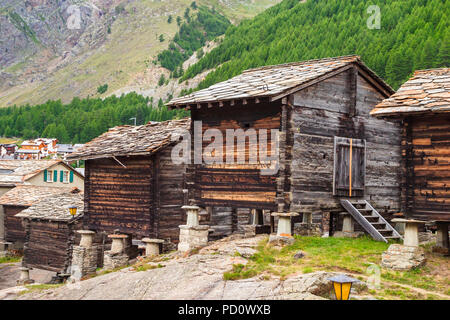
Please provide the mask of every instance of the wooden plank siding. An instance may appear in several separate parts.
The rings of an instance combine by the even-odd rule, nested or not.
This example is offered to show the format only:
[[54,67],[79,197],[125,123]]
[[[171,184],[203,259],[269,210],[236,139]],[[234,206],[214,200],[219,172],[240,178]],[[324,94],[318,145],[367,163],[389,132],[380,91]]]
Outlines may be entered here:
[[440,115],[442,116],[425,117],[427,116],[406,118],[402,144],[404,148],[405,165],[404,174],[405,178],[403,188],[403,206],[408,214],[415,218],[423,220],[443,220],[450,221],[450,116]]
[[138,156],[134,157],[121,157],[117,158],[126,168],[111,158],[86,160],[85,183],[85,226],[89,229],[111,233],[117,230],[123,233],[144,236],[155,236],[153,209],[153,161],[151,157],[145,156]]
[[9,242],[25,242],[26,233],[24,227],[23,227],[21,218],[15,217],[15,215],[29,207],[25,206],[19,206],[3,205],[4,210],[4,214],[5,220],[4,219],[5,227],[5,240]]
[[24,252],[23,265],[30,268],[35,268],[62,273],[66,272],[71,262],[73,245],[79,236],[74,231],[81,228],[81,221],[74,223],[60,222],[56,222],[41,220],[25,220],[26,238],[26,242],[24,246]]
[[[291,122],[293,136],[292,161],[291,167],[292,195],[291,210],[299,212],[317,212],[331,210],[340,210],[339,197],[333,195],[334,137],[343,137],[366,140],[366,165],[364,199],[368,200],[376,209],[384,209],[392,211],[400,210],[400,168],[401,162],[400,139],[400,127],[398,123],[391,122],[375,119],[369,116],[370,109],[385,97],[359,74],[356,80],[356,87],[351,80],[354,75],[353,70],[348,70],[294,94],[289,99],[293,107]],[[352,99],[356,99],[354,111],[352,109]],[[352,117],[348,116],[352,112],[356,114]]]
[[[275,202],[277,189],[276,182],[277,175],[262,175],[261,170],[265,165],[258,160],[258,164],[248,164],[250,147],[259,150],[258,146],[251,145],[247,137],[244,153],[246,164],[225,164],[227,153],[225,146],[223,151],[224,164],[214,164],[193,165],[189,168],[192,197],[197,204],[205,207],[210,206],[242,208],[254,208],[276,210]],[[245,105],[237,105],[224,108],[219,107],[205,108],[192,110],[192,120],[197,121],[202,121],[202,128],[203,132],[209,129],[219,129],[224,138],[223,144],[225,145],[226,129],[241,129],[245,131],[255,129],[257,133],[261,129],[274,129],[279,130],[281,125],[281,107],[279,102],[275,103],[262,102]],[[273,143],[269,131],[268,136],[268,149],[271,153]],[[235,161],[241,155],[235,146],[233,154]],[[212,141],[203,141],[203,151]]]

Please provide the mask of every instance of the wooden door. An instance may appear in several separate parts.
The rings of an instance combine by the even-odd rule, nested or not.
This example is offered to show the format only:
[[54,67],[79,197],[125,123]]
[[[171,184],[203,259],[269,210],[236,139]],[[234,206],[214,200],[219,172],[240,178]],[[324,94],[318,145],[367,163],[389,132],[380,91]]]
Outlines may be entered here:
[[364,197],[366,156],[366,145],[365,140],[341,137],[335,137],[334,142],[334,168],[333,195],[349,197]]

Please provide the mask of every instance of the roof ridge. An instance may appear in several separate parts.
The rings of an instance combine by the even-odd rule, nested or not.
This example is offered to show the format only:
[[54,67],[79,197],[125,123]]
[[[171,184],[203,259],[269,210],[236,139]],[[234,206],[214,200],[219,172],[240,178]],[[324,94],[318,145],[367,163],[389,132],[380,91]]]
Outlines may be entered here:
[[352,58],[356,61],[360,60],[360,56],[358,55],[345,55],[343,56],[332,57],[322,58],[313,59],[302,61],[292,62],[279,64],[263,66],[258,67],[249,69],[242,71],[242,74],[259,70],[270,69],[270,68],[279,67],[293,66],[306,64],[321,61],[329,61],[342,59],[347,58]]
[[450,70],[450,67],[443,67],[439,68],[435,68],[425,69],[417,70],[414,72],[414,76],[418,74],[424,73],[428,73],[441,71]]

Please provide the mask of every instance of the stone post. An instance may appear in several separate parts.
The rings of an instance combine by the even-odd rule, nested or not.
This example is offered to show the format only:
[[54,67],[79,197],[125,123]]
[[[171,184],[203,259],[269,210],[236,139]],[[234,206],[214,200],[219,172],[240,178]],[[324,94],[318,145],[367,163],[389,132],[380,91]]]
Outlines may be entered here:
[[98,265],[99,246],[94,244],[93,240],[95,235],[95,231],[85,230],[78,230],[77,233],[81,234],[80,244],[77,246],[73,246],[72,258],[71,265],[69,269],[70,273],[70,278],[76,281],[80,280],[84,276],[93,273],[95,273]]
[[436,233],[436,247],[434,250],[444,253],[449,253],[449,232],[448,228],[449,222],[445,221],[436,221],[437,230]]
[[205,245],[208,243],[209,225],[199,225],[199,216],[198,218],[200,208],[197,206],[183,206],[182,209],[186,210],[187,214],[187,224],[179,226],[180,230],[180,234],[178,247],[178,251],[185,252]]
[[392,222],[397,223],[405,223],[404,241],[403,245],[407,246],[419,247],[419,235],[418,228],[420,224],[424,224],[426,222],[417,220],[409,219],[403,219],[397,218],[392,220]]
[[419,225],[425,223],[424,221],[412,220],[396,218],[391,221],[397,223],[405,223],[405,228],[403,245],[397,244],[392,244],[382,255],[382,261],[381,265],[386,268],[397,270],[408,270],[419,267],[425,264],[426,261],[423,249],[419,247],[419,236],[418,229]]
[[311,224],[312,222],[312,213],[310,212],[305,212],[304,214],[303,212],[302,223],[304,223]]
[[347,233],[353,233],[354,231],[354,227],[353,220],[350,214],[345,214],[343,220],[343,226],[342,231],[344,234]]
[[95,233],[94,231],[86,230],[79,230],[77,231],[81,236],[80,242],[79,246],[87,248],[91,247],[93,243],[93,240]]
[[128,235],[122,234],[112,234],[107,237],[112,239],[111,250],[104,252],[104,269],[113,269],[128,265],[129,257],[126,251],[126,247],[125,245],[128,239]]
[[146,244],[146,256],[150,256],[159,255],[160,253],[160,245],[165,242],[163,241],[165,240],[157,239],[143,238],[142,241],[143,242]]
[[24,267],[20,267],[20,276],[18,281],[17,279],[17,284],[20,285],[22,285],[34,283],[34,280],[30,279],[29,270],[31,269]]
[[271,235],[269,239],[269,243],[275,242],[280,243],[292,243],[293,239],[291,231],[291,218],[300,214],[293,212],[286,213],[282,212],[275,212],[270,215],[274,217],[278,216],[277,234],[276,235]]

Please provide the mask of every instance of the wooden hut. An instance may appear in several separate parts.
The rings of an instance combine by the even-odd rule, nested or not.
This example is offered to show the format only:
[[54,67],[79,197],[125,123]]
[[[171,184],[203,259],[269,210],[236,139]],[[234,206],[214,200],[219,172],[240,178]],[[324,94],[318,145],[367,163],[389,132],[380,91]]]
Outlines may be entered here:
[[401,201],[402,211],[410,218],[432,221],[445,221],[450,222],[450,68],[416,71],[411,79],[405,82],[397,92],[389,98],[382,101],[371,111],[371,115],[380,118],[401,120],[402,124],[401,144],[402,148],[402,184]]
[[[57,272],[59,274],[67,274],[72,260],[72,249],[74,244],[77,243],[77,234],[75,231],[82,228],[83,204],[83,193],[77,189],[50,197],[48,197],[24,210],[14,217],[22,219],[22,223],[24,227],[25,235],[24,254],[22,266],[29,268],[34,268]],[[69,211],[70,206],[78,207],[76,214],[72,216]]]
[[[185,108],[191,110],[192,121],[191,130],[195,138],[195,121],[202,121],[201,130],[218,129],[225,136],[228,129],[245,131],[235,135],[245,134],[250,129],[257,130],[257,140],[261,141],[264,130],[269,137],[268,150],[275,150],[277,141],[266,130],[274,129],[279,132],[279,155],[277,161],[263,161],[260,156],[256,164],[249,163],[250,146],[256,142],[247,142],[245,148],[241,150],[223,148],[225,157],[238,158],[241,152],[245,155],[246,163],[198,164],[189,164],[187,176],[190,203],[206,207],[217,206],[286,212],[293,211],[312,215],[313,221],[321,225],[322,232],[326,233],[333,225],[330,213],[343,211],[341,203],[346,200],[353,214],[359,217],[373,209],[373,220],[384,228],[379,213],[398,211],[400,206],[399,196],[400,184],[399,170],[401,162],[399,125],[370,117],[369,112],[375,105],[392,94],[394,90],[365,65],[358,56],[346,56],[263,67],[249,70],[231,79],[183,97],[174,99],[168,104],[172,108]],[[272,175],[262,174],[261,168],[278,166],[279,170]],[[387,237],[393,234],[390,230],[383,230],[383,235]],[[365,219],[371,232],[376,227]],[[203,141],[203,151],[211,141]],[[196,147],[193,138],[192,149]],[[233,221],[237,221],[235,212]]]
[[174,164],[171,160],[171,153],[172,147],[182,134],[186,133],[190,125],[189,119],[160,122],[137,126],[119,126],[111,129],[107,132],[89,142],[75,152],[67,156],[67,161],[85,159],[84,228],[98,232],[112,234],[116,232],[129,235],[136,239],[147,237],[164,239],[168,242],[177,243],[179,235],[178,226],[185,222],[185,214],[181,207],[184,201],[185,194],[183,193],[185,168],[185,164]]
[[26,238],[26,233],[21,220],[21,219],[15,215],[44,199],[53,197],[62,193],[69,192],[74,188],[68,187],[51,187],[28,185],[19,185],[4,194],[0,198],[0,205],[3,205],[4,213],[4,222],[5,240],[8,244],[8,249],[22,249]]

